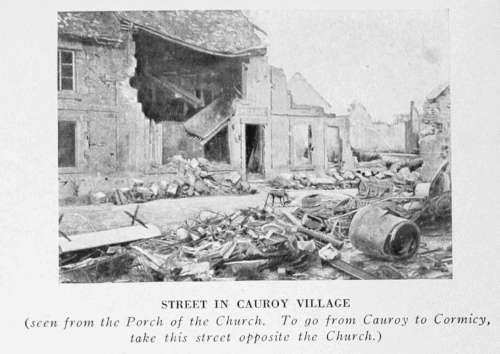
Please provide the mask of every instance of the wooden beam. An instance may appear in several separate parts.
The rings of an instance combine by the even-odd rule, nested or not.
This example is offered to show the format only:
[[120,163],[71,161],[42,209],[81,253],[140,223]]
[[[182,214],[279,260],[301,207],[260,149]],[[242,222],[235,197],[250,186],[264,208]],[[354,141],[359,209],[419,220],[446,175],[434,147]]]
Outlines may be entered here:
[[110,245],[129,242],[142,239],[146,239],[161,236],[161,231],[155,225],[147,224],[147,228],[141,225],[137,225],[102,231],[90,233],[77,234],[69,236],[70,241],[64,238],[59,238],[59,245],[62,253],[82,250],[100,247]]
[[200,99],[190,92],[174,84],[163,78],[156,77],[145,73],[142,73],[143,81],[149,81],[156,85],[164,88],[174,93],[178,94],[189,103],[196,108],[200,108],[204,106],[204,102]]
[[377,277],[373,275],[346,262],[339,259],[335,259],[337,260],[328,261],[326,262],[334,268],[347,274],[355,278],[355,279],[364,280],[373,280],[378,279]]

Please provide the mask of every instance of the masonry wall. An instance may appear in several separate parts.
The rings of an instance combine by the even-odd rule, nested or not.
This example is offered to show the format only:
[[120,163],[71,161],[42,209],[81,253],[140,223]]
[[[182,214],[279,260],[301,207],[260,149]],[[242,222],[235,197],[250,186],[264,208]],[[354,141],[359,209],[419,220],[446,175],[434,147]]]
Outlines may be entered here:
[[431,180],[435,173],[443,163],[451,158],[450,123],[450,111],[451,107],[450,88],[448,87],[442,92],[440,96],[433,100],[424,102],[419,141],[420,154],[424,161],[422,168],[422,177],[426,180]]
[[121,174],[142,172],[150,165],[161,159],[160,151],[154,148],[154,142],[161,140],[161,128],[149,120],[142,112],[142,108],[137,99],[137,90],[131,87],[129,80],[134,75],[136,63],[134,57],[135,49],[133,40],[119,45],[107,45],[59,38],[58,49],[71,50],[74,54],[75,86],[73,91],[58,91],[58,121],[70,121],[76,123],[75,143],[76,147],[76,166],[59,168],[60,191],[62,196],[67,194],[68,181],[78,179],[80,183],[92,185],[88,180]]
[[406,129],[405,122],[400,121],[393,124],[389,124],[382,122],[373,122],[367,110],[361,105],[356,104],[351,107],[349,116],[350,124],[350,140],[352,147],[358,150],[367,151],[394,152],[406,152]]
[[203,146],[200,141],[193,137],[188,135],[182,122],[170,121],[162,121],[163,131],[163,138],[162,161],[164,163],[171,157],[175,155],[180,155],[191,158],[194,157],[203,157],[204,155]]

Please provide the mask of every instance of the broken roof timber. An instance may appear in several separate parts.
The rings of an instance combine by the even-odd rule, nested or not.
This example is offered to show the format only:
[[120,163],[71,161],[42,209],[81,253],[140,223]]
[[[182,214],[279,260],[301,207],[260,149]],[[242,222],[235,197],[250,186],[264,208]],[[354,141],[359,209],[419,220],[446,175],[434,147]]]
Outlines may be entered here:
[[148,74],[142,74],[145,80],[149,80],[153,83],[166,89],[172,92],[172,93],[180,95],[183,99],[196,108],[200,108],[204,105],[202,100],[198,98],[190,92],[170,82],[163,78],[159,78]]
[[188,133],[197,137],[201,140],[201,144],[205,144],[210,140],[227,125],[229,120],[234,113],[234,109],[232,105],[232,99],[222,97],[217,99],[187,120],[183,125]]

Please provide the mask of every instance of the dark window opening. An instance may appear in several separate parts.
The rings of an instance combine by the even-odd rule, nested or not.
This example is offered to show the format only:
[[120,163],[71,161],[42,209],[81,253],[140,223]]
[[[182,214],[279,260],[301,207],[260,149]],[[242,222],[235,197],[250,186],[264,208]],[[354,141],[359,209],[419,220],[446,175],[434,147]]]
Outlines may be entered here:
[[58,121],[58,167],[76,167],[76,122],[72,121]]
[[246,155],[245,158],[246,164],[246,168],[248,173],[253,173],[264,174],[264,137],[263,130],[264,130],[262,125],[255,125],[247,124],[245,127]]
[[214,161],[230,163],[229,151],[228,140],[228,130],[226,126],[219,132],[209,141],[204,145],[204,154],[206,159]]
[[64,90],[67,91],[74,91],[74,52],[66,50],[58,50],[58,69],[57,73],[58,85],[58,91]]

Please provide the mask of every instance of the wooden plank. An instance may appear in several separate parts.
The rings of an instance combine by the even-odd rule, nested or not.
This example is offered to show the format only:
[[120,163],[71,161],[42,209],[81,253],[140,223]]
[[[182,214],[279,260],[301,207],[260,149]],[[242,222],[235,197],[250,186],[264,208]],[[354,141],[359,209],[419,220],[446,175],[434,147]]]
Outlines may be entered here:
[[335,239],[332,237],[323,233],[319,232],[303,227],[301,221],[296,218],[291,212],[287,210],[283,210],[282,213],[294,224],[297,231],[305,234],[310,237],[318,240],[324,242],[332,244],[335,248],[339,249],[343,247],[343,242]]
[[334,260],[326,262],[329,264],[334,268],[343,272],[357,279],[362,280],[373,280],[378,279],[377,277],[373,275],[346,262],[339,259]]
[[203,101],[190,92],[171,82],[170,82],[165,78],[161,77],[157,77],[147,74],[143,74],[144,79],[147,80],[172,92],[181,95],[185,100],[196,108],[200,108],[204,106]]
[[161,231],[155,225],[147,224],[147,229],[144,226],[138,225],[90,233],[77,234],[69,236],[71,242],[64,238],[59,238],[59,242],[61,253],[89,249],[103,246],[129,242],[142,239],[146,239],[161,236]]

